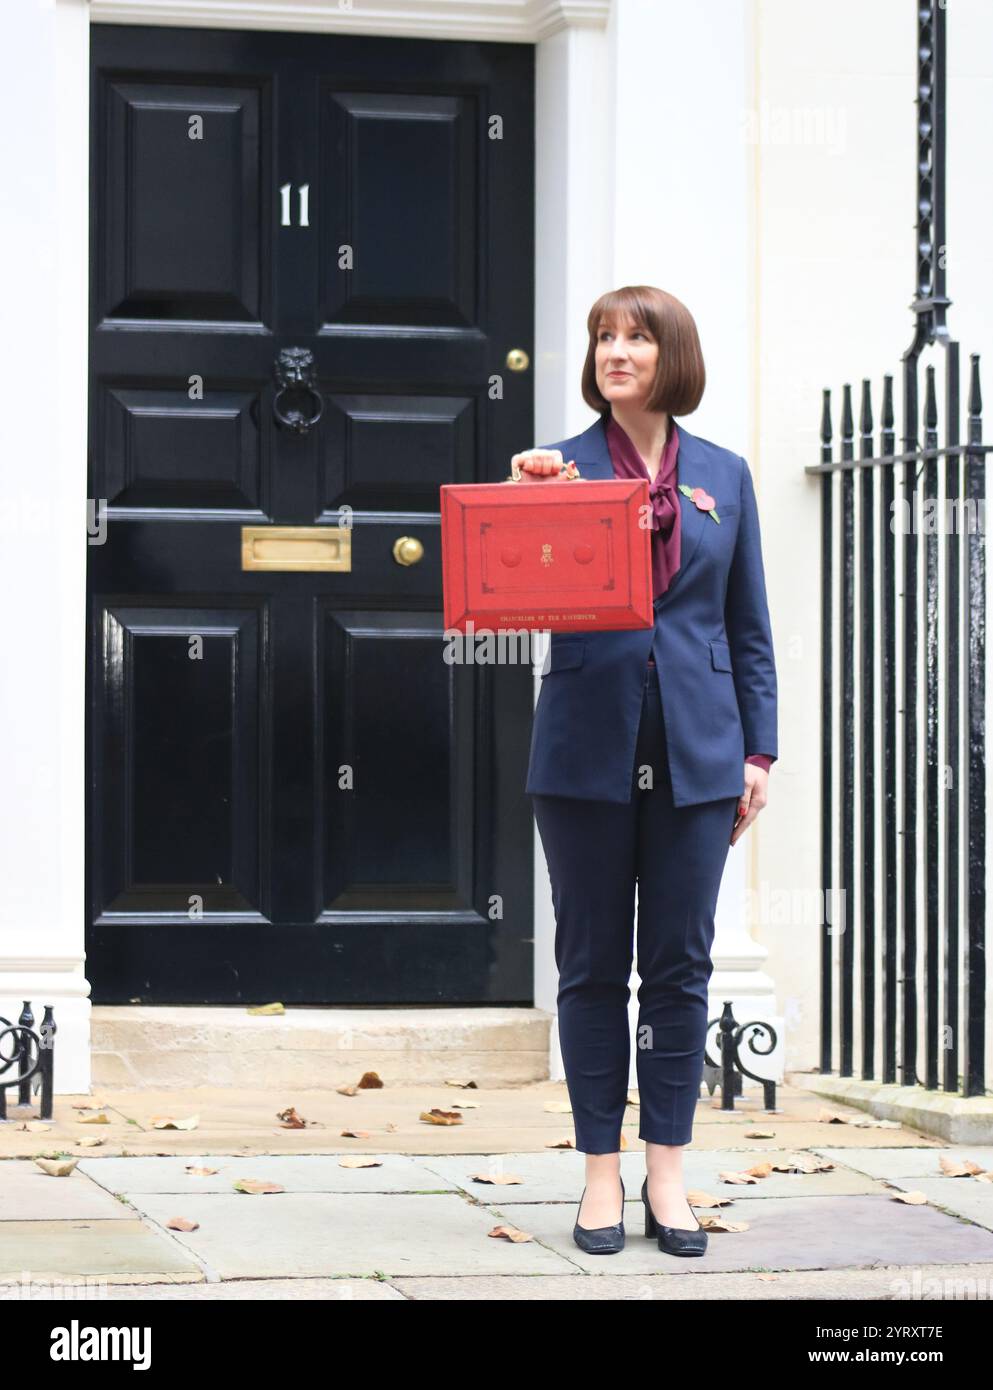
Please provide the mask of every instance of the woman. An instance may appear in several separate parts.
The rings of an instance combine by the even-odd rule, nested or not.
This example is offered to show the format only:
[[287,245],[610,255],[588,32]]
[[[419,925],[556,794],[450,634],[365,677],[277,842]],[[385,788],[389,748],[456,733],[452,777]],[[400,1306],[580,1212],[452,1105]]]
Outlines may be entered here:
[[613,1253],[624,1247],[623,1189],[618,1155],[629,1073],[628,999],[637,882],[639,1137],[646,1142],[645,1233],[671,1254],[703,1255],[708,1239],[686,1203],[681,1150],[689,1141],[702,1076],[715,908],[728,850],[767,803],[768,766],[777,756],[777,684],[752,475],[744,458],[676,426],[673,418],[696,410],[706,381],[695,320],[678,300],[653,286],[630,286],[601,295],[588,316],[589,347],[582,377],[583,398],[601,417],[580,435],[514,456],[520,469],[546,475],[573,461],[581,478],[648,477],[655,619],[652,629],[553,634],[534,719],[527,785],[548,867],[556,919],[559,1035],[579,1150],[586,1154],[586,1180],[573,1237],[587,1253]]

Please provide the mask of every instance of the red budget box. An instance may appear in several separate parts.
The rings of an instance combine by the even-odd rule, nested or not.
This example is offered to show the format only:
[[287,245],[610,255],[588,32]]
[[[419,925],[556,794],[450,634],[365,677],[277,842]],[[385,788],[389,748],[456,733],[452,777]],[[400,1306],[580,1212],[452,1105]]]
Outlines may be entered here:
[[510,483],[441,485],[441,526],[445,629],[453,631],[506,628],[559,631],[640,629],[653,626],[650,530],[638,523],[648,505],[648,481],[630,480],[549,481],[529,488]]

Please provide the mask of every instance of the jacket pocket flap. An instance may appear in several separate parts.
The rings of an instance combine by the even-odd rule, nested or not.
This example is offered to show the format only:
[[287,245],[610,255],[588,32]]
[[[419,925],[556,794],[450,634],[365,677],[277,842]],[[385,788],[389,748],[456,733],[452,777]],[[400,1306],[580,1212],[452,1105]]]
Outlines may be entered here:
[[553,636],[550,644],[549,657],[545,673],[566,669],[580,667],[583,663],[585,652],[585,640],[584,636],[556,641]]
[[732,672],[732,666],[729,646],[726,641],[719,639],[714,639],[709,642],[713,667],[717,670]]

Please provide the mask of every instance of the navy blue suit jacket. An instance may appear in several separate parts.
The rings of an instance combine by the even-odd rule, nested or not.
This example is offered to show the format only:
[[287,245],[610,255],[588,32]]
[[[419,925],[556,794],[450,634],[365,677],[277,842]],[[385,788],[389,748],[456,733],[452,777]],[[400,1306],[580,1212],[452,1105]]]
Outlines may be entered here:
[[[761,550],[758,512],[750,470],[744,458],[695,435],[678,422],[680,438],[677,469],[678,483],[702,487],[714,498],[719,523],[681,492],[681,564],[665,593],[654,602],[654,628],[552,634],[533,723],[526,792],[629,803],[648,655],[652,652],[658,671],[674,804],[680,806],[743,794],[745,753],[777,754],[777,681]],[[615,477],[602,418],[578,435],[541,447],[561,450],[564,461],[575,460],[583,478],[608,480]],[[582,487],[580,481],[548,485]]]

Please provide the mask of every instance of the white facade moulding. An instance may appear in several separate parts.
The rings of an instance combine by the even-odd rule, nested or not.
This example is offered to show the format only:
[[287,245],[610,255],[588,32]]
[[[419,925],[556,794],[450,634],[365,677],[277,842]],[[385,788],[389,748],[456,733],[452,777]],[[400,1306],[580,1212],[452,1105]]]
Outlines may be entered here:
[[565,29],[585,28],[604,29],[607,23],[613,0],[433,0],[433,4],[409,0],[291,0],[89,0],[90,19],[95,22],[222,28],[345,33],[436,39],[537,43]]

